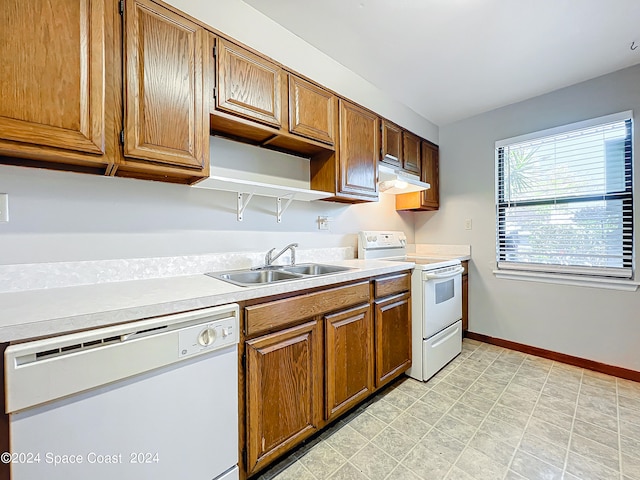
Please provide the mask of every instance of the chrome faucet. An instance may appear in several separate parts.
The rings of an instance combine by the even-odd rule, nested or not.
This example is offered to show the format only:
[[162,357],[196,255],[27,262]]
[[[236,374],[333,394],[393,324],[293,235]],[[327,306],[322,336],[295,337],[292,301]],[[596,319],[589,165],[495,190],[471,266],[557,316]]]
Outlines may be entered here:
[[290,265],[295,265],[295,248],[299,246],[296,242],[288,245],[284,248],[278,253],[274,257],[273,253],[276,249],[275,247],[268,251],[265,257],[265,267],[271,266],[274,261],[282,255],[288,250],[291,250],[291,260]]

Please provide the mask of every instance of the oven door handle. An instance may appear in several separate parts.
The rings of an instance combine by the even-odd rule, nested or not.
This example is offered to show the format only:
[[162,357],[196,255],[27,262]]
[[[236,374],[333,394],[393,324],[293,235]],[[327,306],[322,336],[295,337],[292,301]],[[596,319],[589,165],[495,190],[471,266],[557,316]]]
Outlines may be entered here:
[[444,279],[454,277],[460,274],[464,271],[464,268],[461,266],[455,269],[455,270],[444,273],[438,274],[440,273],[431,273],[425,272],[424,277],[425,278],[430,280],[433,279]]

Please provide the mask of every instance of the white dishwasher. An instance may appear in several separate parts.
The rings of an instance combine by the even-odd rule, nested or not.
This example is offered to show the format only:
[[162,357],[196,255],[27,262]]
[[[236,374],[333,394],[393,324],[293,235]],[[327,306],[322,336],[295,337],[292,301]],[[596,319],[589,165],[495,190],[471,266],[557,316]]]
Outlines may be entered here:
[[0,460],[11,463],[12,480],[177,480],[229,480],[238,478],[238,396],[237,346],[239,337],[238,305],[231,304],[9,346],[5,352],[6,411],[9,415],[11,451]]

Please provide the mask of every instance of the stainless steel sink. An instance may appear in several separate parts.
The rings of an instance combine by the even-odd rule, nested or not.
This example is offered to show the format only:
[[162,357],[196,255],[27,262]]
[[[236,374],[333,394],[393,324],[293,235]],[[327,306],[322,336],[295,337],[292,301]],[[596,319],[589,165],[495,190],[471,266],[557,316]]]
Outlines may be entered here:
[[350,269],[349,267],[337,266],[333,265],[317,264],[301,264],[299,265],[291,266],[287,266],[283,267],[283,271],[296,273],[305,275],[314,276],[323,275],[342,272]]
[[254,286],[314,277],[317,276],[338,273],[352,269],[348,267],[310,263],[291,266],[270,266],[264,269],[248,270],[240,270],[228,272],[216,273],[207,273],[206,275],[240,286]]
[[279,270],[273,270],[250,270],[224,273],[220,274],[207,274],[209,275],[229,282],[238,285],[243,286],[264,284],[296,279],[304,278],[300,275]]

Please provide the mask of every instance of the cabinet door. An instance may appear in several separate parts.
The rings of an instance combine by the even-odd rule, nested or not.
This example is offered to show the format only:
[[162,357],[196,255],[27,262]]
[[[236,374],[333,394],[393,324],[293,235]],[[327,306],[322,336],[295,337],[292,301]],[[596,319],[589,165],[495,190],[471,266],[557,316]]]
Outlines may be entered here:
[[352,309],[325,316],[326,407],[325,418],[330,420],[357,403],[371,393],[373,389],[373,328],[369,304]]
[[339,183],[339,194],[344,194],[354,196],[358,198],[369,200],[378,198],[377,183],[378,171],[377,164],[379,153],[379,118],[374,114],[344,100],[340,100]]
[[125,113],[125,136],[124,155],[129,157],[157,162],[166,165],[198,169],[208,168],[209,148],[208,108],[205,92],[207,84],[204,68],[208,40],[204,29],[184,18],[148,0],[127,0],[125,12],[125,54],[126,68],[125,91],[126,96]]
[[396,167],[402,168],[402,131],[400,127],[392,123],[382,119],[381,138],[382,138],[381,161]]
[[439,154],[438,147],[427,142],[423,141],[421,145],[422,153],[422,171],[421,176],[422,180],[430,184],[430,189],[421,193],[421,207],[425,209],[436,210],[439,208]]
[[322,419],[322,358],[319,322],[314,321],[269,335],[263,336],[246,342],[247,473],[251,474],[276,457],[316,431]]
[[107,45],[105,26],[105,0],[1,0],[0,5],[0,110],[0,153],[73,164],[73,159],[83,157],[72,152],[81,152],[91,161],[106,163],[102,156],[105,151],[105,89]]
[[330,144],[334,144],[334,129],[336,110],[336,96],[321,88],[290,74],[289,79],[289,132]]
[[218,39],[216,46],[217,68],[217,84],[216,105],[217,109],[238,115],[277,127],[281,127],[282,72],[281,68],[256,55],[222,39]]
[[376,358],[376,388],[387,383],[408,369],[411,365],[412,353],[411,349],[412,339],[410,297],[409,292],[380,300],[375,301],[375,334],[376,340],[375,344]]
[[414,135],[409,132],[404,131],[402,136],[403,140],[403,169],[413,174],[420,175],[421,167],[421,139],[415,135]]
[[422,166],[420,175],[422,180],[430,184],[430,188],[426,191],[409,193],[396,195],[396,210],[430,211],[439,209],[439,154],[438,147],[424,140],[421,143],[421,162]]

